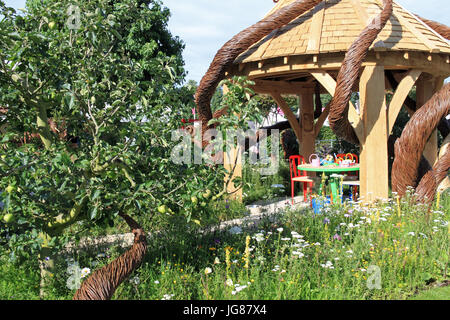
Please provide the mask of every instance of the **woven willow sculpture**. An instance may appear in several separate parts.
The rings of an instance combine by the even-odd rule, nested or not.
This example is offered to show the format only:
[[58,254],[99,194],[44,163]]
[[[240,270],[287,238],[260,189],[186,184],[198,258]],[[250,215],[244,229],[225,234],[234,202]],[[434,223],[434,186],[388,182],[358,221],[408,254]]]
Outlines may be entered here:
[[132,247],[127,251],[109,264],[93,273],[89,278],[85,280],[75,294],[73,300],[110,300],[119,285],[135,270],[139,267],[145,255],[147,247],[146,236],[139,224],[130,217],[124,214],[120,214],[132,230],[134,237],[134,242]]

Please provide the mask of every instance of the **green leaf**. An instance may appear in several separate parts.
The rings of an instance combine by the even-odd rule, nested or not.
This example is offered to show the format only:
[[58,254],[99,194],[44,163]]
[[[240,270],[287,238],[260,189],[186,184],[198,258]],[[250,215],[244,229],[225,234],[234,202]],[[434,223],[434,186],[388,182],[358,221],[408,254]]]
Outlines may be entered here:
[[98,212],[98,208],[96,207],[95,207],[91,210],[89,217],[90,215],[90,219],[93,220],[97,217]]
[[96,189],[91,198],[91,200],[94,200],[98,198],[101,192],[101,191],[100,189]]

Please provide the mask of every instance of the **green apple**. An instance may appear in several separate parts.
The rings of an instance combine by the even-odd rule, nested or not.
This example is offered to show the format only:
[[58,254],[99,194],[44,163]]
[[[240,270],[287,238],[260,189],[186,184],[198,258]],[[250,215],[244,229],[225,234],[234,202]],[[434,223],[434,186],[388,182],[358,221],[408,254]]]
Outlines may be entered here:
[[3,218],[4,222],[8,224],[13,222],[14,220],[14,215],[10,213],[6,214]]
[[10,185],[7,186],[9,187],[6,187],[5,191],[8,193],[12,193],[14,191],[14,187]]
[[55,30],[56,24],[54,21],[52,21],[48,23],[48,25],[49,29],[53,30],[54,28]]
[[14,73],[11,77],[14,82],[19,82],[17,81],[21,80],[21,77],[17,74]]
[[207,189],[205,192],[204,194],[203,192],[203,197],[207,199],[208,198],[211,196],[211,190]]
[[198,198],[196,196],[192,196],[191,198],[191,202],[194,204],[197,204],[198,202]]
[[206,206],[206,202],[201,202],[200,205],[201,207],[205,207]]
[[2,155],[0,158],[2,158],[0,159],[4,161],[0,161],[0,168],[6,169],[7,168],[7,164],[5,163],[6,155]]
[[166,213],[166,206],[164,205],[162,205],[158,207],[158,212],[162,214]]

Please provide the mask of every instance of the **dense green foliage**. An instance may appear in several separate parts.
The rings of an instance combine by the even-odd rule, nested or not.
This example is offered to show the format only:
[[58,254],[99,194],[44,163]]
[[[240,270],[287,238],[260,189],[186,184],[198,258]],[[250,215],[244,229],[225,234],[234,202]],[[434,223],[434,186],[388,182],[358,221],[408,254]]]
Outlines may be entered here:
[[[1,3],[0,40],[1,45],[0,104],[9,110],[1,119],[3,125],[1,143],[0,190],[3,190],[0,229],[3,244],[18,256],[38,251],[43,244],[53,247],[59,242],[74,235],[65,231],[75,223],[84,230],[96,225],[114,225],[119,210],[132,216],[145,215],[144,226],[149,228],[170,216],[184,216],[189,221],[193,215],[202,215],[203,193],[210,188],[209,198],[222,189],[223,172],[199,165],[178,166],[171,163],[171,151],[178,141],[172,141],[172,131],[181,127],[181,118],[192,106],[192,88],[180,85],[184,76],[181,41],[171,35],[167,28],[169,12],[159,1],[145,1],[127,0],[116,2],[100,0],[78,3],[80,18],[78,29],[68,27],[73,12],[67,12],[72,1],[29,1],[27,14],[21,15]],[[7,224],[3,218],[12,216],[14,220]],[[195,195],[202,201],[191,201]],[[29,134],[37,134],[37,138],[31,138]]]

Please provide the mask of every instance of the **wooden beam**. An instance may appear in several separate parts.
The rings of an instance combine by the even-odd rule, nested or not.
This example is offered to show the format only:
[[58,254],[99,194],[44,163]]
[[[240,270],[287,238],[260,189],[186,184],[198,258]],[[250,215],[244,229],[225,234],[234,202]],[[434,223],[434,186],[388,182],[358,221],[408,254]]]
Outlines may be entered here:
[[389,135],[391,134],[395,123],[399,113],[404,103],[406,98],[418,79],[422,72],[421,70],[413,69],[401,80],[392,98],[391,102],[389,106],[388,117],[388,123]]
[[332,78],[330,74],[323,70],[319,70],[317,71],[312,71],[310,72],[311,74],[332,96],[334,96],[336,88],[336,81]]
[[302,138],[302,129],[300,124],[297,120],[297,118],[292,111],[286,101],[282,97],[280,93],[274,91],[270,94],[277,103],[284,113],[290,124],[293,129],[298,141],[301,143],[303,139]]
[[325,122],[329,115],[330,107],[329,103],[322,113],[315,124],[315,129],[314,127],[315,134],[315,138],[317,138]]
[[364,137],[361,141],[360,168],[361,194],[368,203],[379,198],[387,199],[389,190],[388,183],[388,139],[387,116],[385,93],[384,68],[381,66],[365,66],[360,79],[360,99],[364,125]]
[[[441,147],[439,154],[439,159],[443,157],[448,152],[450,152],[450,135],[448,135],[444,140]],[[440,184],[438,188],[438,192],[442,192],[449,188],[450,188],[450,179],[448,175]]]
[[437,92],[442,89],[443,86],[445,82],[445,79],[448,77],[439,76],[437,78],[436,76],[435,83],[435,92]]
[[[337,84],[335,80],[331,76],[330,74],[322,70],[316,71],[310,71],[311,75],[318,80],[325,89],[334,97],[335,92]],[[357,112],[355,107],[351,101],[350,103],[348,117],[348,119],[355,131],[357,135],[360,140],[362,139],[363,135],[362,121],[360,116]]]
[[275,91],[281,94],[289,94],[296,95],[305,89],[309,89],[313,88],[313,84],[309,83],[299,83],[283,81],[279,81],[257,80],[253,80],[255,83],[255,85],[251,87],[256,93],[266,94],[270,94]]
[[[314,63],[310,55],[306,55],[290,56],[288,64],[284,64],[284,57],[274,58],[267,61],[263,69],[258,69],[258,62],[246,62],[246,66],[244,70],[239,72],[237,64],[233,66],[232,71],[229,75],[236,75],[247,76],[252,79],[257,79],[259,78],[301,74],[311,70],[316,70],[339,71],[345,54],[339,53],[324,53],[320,55],[320,63]],[[441,75],[446,77],[450,76],[450,62],[448,54],[433,54],[433,58],[431,62],[427,60],[428,54],[424,52],[419,52],[409,51],[409,59],[404,59],[404,50],[400,51],[393,50],[385,52],[376,52],[381,57],[377,61],[375,52],[369,52],[362,67],[382,61],[386,70],[401,70],[420,69],[436,76]]]
[[[324,16],[325,6],[325,2],[321,2],[321,3],[317,5],[316,9],[318,10],[313,16],[309,33],[309,38],[307,47],[306,52],[308,54],[315,53],[319,53],[320,49],[322,30]],[[316,62],[318,61],[313,61]]]
[[314,90],[309,90],[301,93],[301,106],[299,105],[300,110],[300,114],[302,134],[302,141],[300,145],[301,152],[300,153],[305,159],[308,163],[310,156],[315,153],[315,139],[314,112],[314,98],[313,100]]
[[[426,102],[432,97],[435,92],[436,87],[436,83],[435,79],[430,80],[426,80],[421,78],[417,83],[416,89],[417,103],[417,109],[423,107]],[[438,142],[437,129],[431,135],[426,145],[425,144],[425,149],[423,155],[427,159],[431,166],[433,166],[437,160],[438,154]]]

